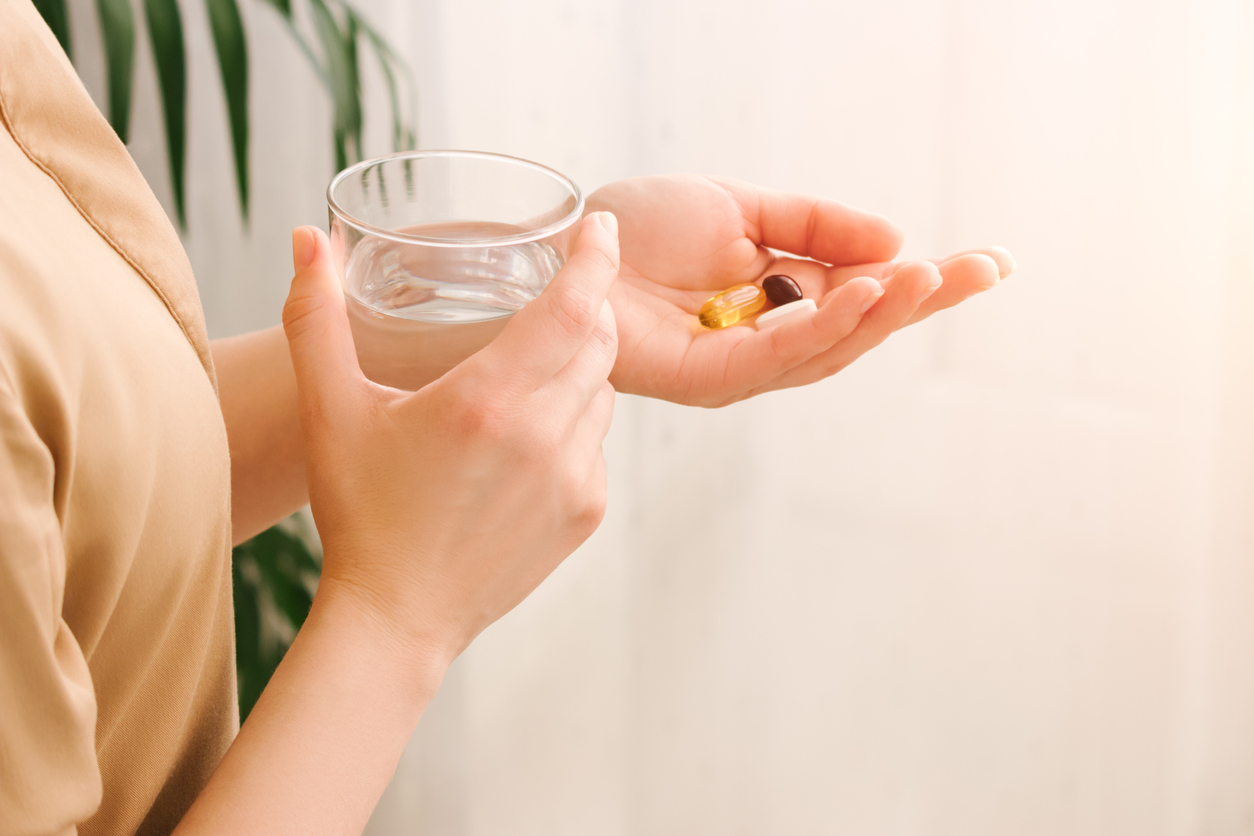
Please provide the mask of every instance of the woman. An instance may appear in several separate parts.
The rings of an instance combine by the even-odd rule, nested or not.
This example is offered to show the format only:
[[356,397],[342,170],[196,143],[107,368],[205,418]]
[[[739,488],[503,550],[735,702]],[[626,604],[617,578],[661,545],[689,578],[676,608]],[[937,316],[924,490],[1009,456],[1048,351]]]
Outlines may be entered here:
[[[902,236],[887,220],[831,202],[700,177],[645,178],[612,184],[594,194],[568,265],[489,347],[417,394],[377,387],[360,375],[326,238],[311,227],[293,232],[294,280],[279,328],[209,344],[191,271],[173,230],[124,149],[86,93],[29,0],[0,0],[0,456],[0,834],[360,832],[445,669],[481,630],[519,602],[597,527],[605,502],[602,446],[616,389],[709,407],[829,376],[903,326],[993,285],[1014,263],[1000,249],[891,266]],[[323,577],[307,622],[243,727],[236,728],[229,548],[310,501],[325,548]],[[821,306],[816,315],[763,332],[745,328],[697,334],[691,314],[712,291],[774,272],[790,273]]]

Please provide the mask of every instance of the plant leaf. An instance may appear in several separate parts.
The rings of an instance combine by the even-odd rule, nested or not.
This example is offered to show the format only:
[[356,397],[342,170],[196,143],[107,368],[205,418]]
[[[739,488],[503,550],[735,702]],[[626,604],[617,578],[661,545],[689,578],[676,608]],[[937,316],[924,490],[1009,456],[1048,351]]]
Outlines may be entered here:
[[300,564],[312,561],[303,542],[296,536],[278,527],[273,527],[254,537],[250,544],[252,553],[273,601],[295,632],[302,626],[312,604],[312,598],[300,574]]
[[232,138],[237,185],[242,215],[247,223],[249,211],[249,179],[248,58],[243,23],[235,0],[206,0],[207,7],[225,93]]
[[267,4],[278,11],[289,34],[303,53],[325,88],[330,91],[326,70],[303,34],[297,27],[293,18],[290,0],[262,0]]
[[[324,0],[310,0],[312,16],[325,59],[326,81],[332,96],[334,113],[333,134],[335,139],[337,168],[341,170],[355,160],[355,155],[360,153],[361,113],[360,92],[356,67],[356,46],[350,49],[346,37]],[[355,142],[357,148],[350,150],[350,142]]]
[[280,12],[286,18],[290,20],[292,16],[291,4],[290,0],[262,0]]
[[259,696],[266,682],[258,669],[261,662],[261,620],[258,590],[245,571],[244,564],[253,562],[245,544],[233,549],[232,558],[233,590],[237,678],[241,722],[245,719]]
[[[416,100],[417,85],[411,69],[374,27],[344,0],[336,0],[348,13],[354,15],[362,32],[376,57],[388,89],[393,122],[393,151],[410,150],[416,146],[416,131],[414,123],[417,111]],[[401,100],[400,80],[405,82],[406,91],[405,102]],[[407,103],[411,118],[406,118],[405,109]]]
[[321,566],[320,561],[309,548],[298,520],[289,520],[287,524],[272,527],[233,549],[232,561],[236,640],[236,661],[241,722],[246,718],[283,658],[294,636],[307,616]]
[[65,0],[34,0],[34,5],[68,56],[71,54],[71,44],[68,14]]
[[350,111],[347,133],[353,144],[351,163],[362,159],[362,140],[363,118],[361,103],[360,71],[357,46],[359,27],[359,17],[349,8],[345,7],[346,23],[344,41],[347,60],[348,82],[356,103]]
[[102,38],[106,52],[108,91],[109,121],[123,142],[129,142],[130,103],[133,84],[133,65],[135,41],[135,27],[134,14],[129,0],[96,0]]
[[[364,35],[380,64],[388,89],[393,121],[393,146],[397,151],[416,146],[416,132],[412,118],[406,118],[405,105],[408,101],[410,114],[416,114],[416,84],[411,70],[387,42],[354,7],[343,0],[309,0],[314,29],[321,47],[322,59],[315,53],[293,20],[289,0],[262,0],[280,13],[291,35],[307,58],[332,99],[334,117],[332,129],[337,171],[362,157],[362,113],[357,38]],[[338,17],[332,10],[332,5],[341,13]],[[402,96],[401,80],[407,94]]]
[[177,0],[145,0],[147,26],[153,50],[164,111],[168,158],[178,224],[186,229],[185,188],[186,119],[186,51]]
[[393,151],[407,150],[407,128],[401,108],[398,82],[392,66],[390,50],[371,28],[364,28],[366,37],[377,60],[388,89],[390,106],[392,114]]

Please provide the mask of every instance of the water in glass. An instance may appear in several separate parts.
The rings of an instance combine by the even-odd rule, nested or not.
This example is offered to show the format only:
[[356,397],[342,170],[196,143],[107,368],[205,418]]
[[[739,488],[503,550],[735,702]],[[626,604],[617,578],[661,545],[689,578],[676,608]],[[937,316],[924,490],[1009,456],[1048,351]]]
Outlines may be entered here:
[[463,222],[425,225],[398,230],[403,233],[445,240],[465,241],[465,246],[427,246],[378,238],[363,240],[354,248],[346,267],[347,307],[361,367],[369,378],[383,384],[413,391],[432,381],[489,343],[504,328],[511,315],[537,296],[563,265],[562,255],[545,241],[491,246],[483,241],[524,232],[523,228],[501,223]]

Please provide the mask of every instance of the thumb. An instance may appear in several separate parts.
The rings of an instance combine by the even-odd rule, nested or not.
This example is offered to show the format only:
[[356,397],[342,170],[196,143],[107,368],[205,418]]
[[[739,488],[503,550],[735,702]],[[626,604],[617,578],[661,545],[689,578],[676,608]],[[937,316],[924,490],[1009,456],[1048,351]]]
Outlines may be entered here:
[[509,370],[507,379],[529,392],[544,386],[571,360],[588,339],[598,322],[603,304],[619,270],[618,224],[614,215],[608,212],[595,212],[584,218],[572,251],[564,266],[539,296],[520,310],[491,344],[478,355],[477,363],[492,363]]
[[306,226],[295,228],[292,235],[294,275],[282,317],[303,412],[327,413],[334,404],[338,404],[364,380],[358,363],[345,307],[343,290],[332,259],[330,243],[324,233],[315,227]]

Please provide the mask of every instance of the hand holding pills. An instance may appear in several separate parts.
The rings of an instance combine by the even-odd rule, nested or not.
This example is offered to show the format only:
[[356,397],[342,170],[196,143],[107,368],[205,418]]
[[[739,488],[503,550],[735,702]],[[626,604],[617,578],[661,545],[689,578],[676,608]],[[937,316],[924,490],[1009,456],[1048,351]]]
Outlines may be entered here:
[[740,284],[716,294],[704,303],[698,313],[698,320],[703,327],[713,330],[725,328],[747,319],[757,313],[767,301],[767,296],[763,289],[753,284]]
[[801,289],[790,277],[780,274],[765,277],[761,289],[752,284],[742,284],[716,294],[702,306],[697,317],[703,326],[711,330],[718,330],[748,320],[760,311],[767,301],[776,306],[752,320],[757,330],[765,330],[817,310],[817,305],[811,300],[804,299]]
[[992,287],[1014,269],[1014,259],[1002,248],[977,249],[934,261],[891,262],[900,249],[903,232],[882,217],[821,198],[773,191],[734,180],[694,175],[634,178],[609,184],[588,196],[588,211],[611,210],[620,221],[621,269],[611,293],[621,345],[610,380],[618,390],[701,406],[721,406],[762,392],[815,382],[839,371],[901,328]]
[[804,295],[802,290],[791,277],[780,274],[765,277],[762,283],[763,289],[769,301],[774,305],[781,306],[802,300]]

